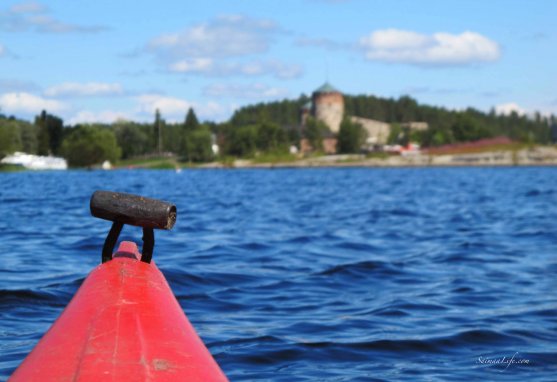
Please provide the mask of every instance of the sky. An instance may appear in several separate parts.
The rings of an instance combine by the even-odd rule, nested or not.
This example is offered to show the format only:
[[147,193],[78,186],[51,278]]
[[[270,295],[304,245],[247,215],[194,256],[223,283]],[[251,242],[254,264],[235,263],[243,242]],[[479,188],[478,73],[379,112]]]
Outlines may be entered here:
[[182,121],[191,106],[201,120],[226,121],[238,107],[308,94],[327,81],[345,94],[363,94],[396,98],[407,94],[422,103],[459,110],[472,107],[485,111],[495,108],[498,112],[557,114],[557,0],[422,0],[214,0],[208,1],[160,0],[156,1],[120,0],[71,1],[65,0],[19,1],[1,0],[0,5],[0,113],[30,120],[43,109],[64,119],[66,124],[93,122],[111,123],[119,119],[151,121],[157,108],[169,122]]

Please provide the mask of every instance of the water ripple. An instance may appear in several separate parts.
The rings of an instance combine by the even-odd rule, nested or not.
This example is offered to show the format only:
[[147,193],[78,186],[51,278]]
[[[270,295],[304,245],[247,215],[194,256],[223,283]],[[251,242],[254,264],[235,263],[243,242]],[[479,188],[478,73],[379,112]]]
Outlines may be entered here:
[[[505,380],[554,381],[557,370],[557,298],[551,291],[556,290],[557,217],[557,168],[456,168],[452,169],[340,169],[272,170],[145,171],[0,173],[0,220],[2,261],[0,267],[0,380],[6,379],[62,311],[88,273],[99,263],[102,244],[110,223],[89,217],[88,198],[95,189],[112,189],[175,201],[179,210],[179,220],[173,232],[157,232],[155,259],[189,318],[229,378],[234,381],[436,381]],[[503,368],[478,361],[515,356],[531,363]],[[127,226],[122,238],[140,241],[141,231]]]

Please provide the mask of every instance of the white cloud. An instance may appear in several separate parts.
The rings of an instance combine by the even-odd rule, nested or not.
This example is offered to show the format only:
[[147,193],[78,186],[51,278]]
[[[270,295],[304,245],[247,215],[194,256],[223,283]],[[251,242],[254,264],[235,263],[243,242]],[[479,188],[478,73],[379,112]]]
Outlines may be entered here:
[[60,101],[44,98],[25,92],[15,92],[11,93],[7,93],[0,95],[0,108],[4,111],[11,113],[17,112],[28,113],[38,113],[42,110],[46,110],[50,112],[58,112],[66,109],[66,105]]
[[173,72],[196,74],[200,74],[213,77],[237,75],[250,76],[258,76],[269,75],[281,79],[288,79],[300,77],[304,70],[298,65],[287,64],[277,61],[260,61],[238,62],[229,62],[219,61],[208,58],[194,58],[179,61],[171,64],[168,69]]
[[255,62],[249,63],[240,68],[242,73],[248,75],[261,75],[268,74],[280,79],[289,79],[296,78],[300,77],[303,72],[303,70],[301,66],[293,64],[286,64],[279,61],[265,61],[261,62]]
[[255,76],[270,75],[282,79],[298,77],[302,72],[300,65],[291,65],[275,60],[259,60],[251,57],[267,53],[275,37],[280,33],[280,29],[273,21],[264,19],[256,19],[241,15],[227,15],[218,17],[207,22],[194,25],[180,32],[158,36],[146,44],[144,51],[151,54],[170,72],[207,76],[227,76],[236,75]]
[[251,99],[274,99],[288,96],[288,90],[281,88],[271,87],[258,83],[254,84],[247,85],[233,84],[215,84],[205,87],[203,91],[205,95],[216,97],[225,97]]
[[527,114],[527,111],[514,102],[510,102],[508,103],[502,104],[495,106],[495,110],[497,114],[508,115],[509,115],[513,112],[515,112],[519,115],[523,115]]
[[235,107],[231,105],[226,106],[220,104],[216,102],[211,101],[204,104],[195,104],[195,110],[197,114],[201,119],[208,120],[212,120],[217,122],[221,122],[227,120],[235,109]]
[[532,119],[534,119],[539,112],[540,117],[548,118],[553,115],[557,115],[557,103],[548,103],[540,104],[536,106],[532,105],[527,107],[522,106],[515,102],[510,102],[495,106],[495,112],[500,115],[509,115],[513,112],[515,112],[520,116],[526,116]]
[[211,71],[214,67],[214,61],[209,58],[203,58],[193,58],[181,60],[171,64],[169,68],[171,71],[176,72],[186,73],[190,72],[199,73],[206,73]]
[[222,121],[228,118],[233,110],[231,107],[224,106],[218,103],[212,101],[204,103],[193,102],[179,98],[165,96],[157,94],[144,94],[135,98],[138,103],[136,112],[151,119],[157,109],[160,111],[163,118],[170,122],[176,122],[183,121],[187,112],[190,107],[194,109],[198,117],[209,120]]
[[1,44],[0,45],[0,57],[2,57],[6,52],[6,51],[5,47]]
[[26,31],[31,30],[44,33],[69,33],[73,32],[82,33],[93,33],[105,30],[106,28],[98,26],[85,26],[63,22],[52,17],[48,8],[40,3],[34,1],[30,1],[16,4],[4,11],[0,11],[0,30],[11,31],[9,32],[20,31]]
[[98,82],[80,83],[68,82],[53,86],[45,90],[45,95],[53,97],[76,97],[99,96],[122,95],[124,91],[121,85],[117,83],[96,83]]
[[106,110],[97,112],[82,110],[77,113],[72,117],[68,120],[68,124],[73,125],[83,123],[103,123],[110,124],[122,120],[135,120],[133,116],[129,113],[116,111]]
[[431,40],[430,37],[415,32],[393,29],[388,29],[386,30],[381,30],[373,32],[370,36],[362,38],[362,42],[366,45],[379,50],[383,49],[390,50],[397,50],[419,48],[427,47]]
[[375,31],[360,39],[360,46],[364,49],[367,60],[422,65],[463,65],[475,63],[496,61],[501,55],[500,49],[497,43],[478,33],[467,31],[460,34],[453,34],[440,32],[429,35],[421,34],[416,32],[396,29],[384,29]]
[[26,1],[28,2],[24,2],[13,5],[9,10],[13,13],[43,13],[47,11],[47,10],[46,6],[35,1]]
[[239,15],[226,15],[202,24],[195,25],[181,32],[170,34],[162,35],[150,41],[147,45],[147,50],[159,56],[178,60],[182,59],[204,57],[234,57],[268,51],[272,36],[279,30],[273,21],[261,19],[254,19]]
[[185,100],[178,98],[164,96],[156,94],[145,94],[134,98],[136,102],[136,107],[125,111],[104,110],[98,111],[86,110],[82,110],[67,118],[68,124],[73,125],[81,123],[105,123],[110,124],[119,121],[153,122],[156,109],[161,112],[162,118],[171,123],[183,122],[187,112],[190,107],[194,109],[198,117],[204,120],[223,121],[229,118],[234,109],[215,102],[198,103]]
[[187,110],[194,105],[190,102],[182,99],[153,94],[148,94],[144,95],[141,95],[136,98],[139,104],[139,112],[150,114],[154,114],[157,109],[163,114],[170,115],[174,115],[179,114],[185,116]]

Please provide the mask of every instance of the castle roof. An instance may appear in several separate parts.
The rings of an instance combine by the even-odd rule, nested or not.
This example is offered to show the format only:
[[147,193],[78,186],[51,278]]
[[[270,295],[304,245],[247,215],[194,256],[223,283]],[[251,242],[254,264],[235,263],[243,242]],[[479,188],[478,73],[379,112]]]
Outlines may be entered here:
[[340,93],[340,91],[333,87],[330,83],[327,82],[313,92],[316,93],[331,93],[335,92],[336,93]]

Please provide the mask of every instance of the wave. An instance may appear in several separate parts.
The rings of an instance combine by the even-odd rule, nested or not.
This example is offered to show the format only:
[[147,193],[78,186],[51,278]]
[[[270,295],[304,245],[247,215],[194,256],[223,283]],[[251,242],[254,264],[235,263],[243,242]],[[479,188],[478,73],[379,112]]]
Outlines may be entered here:
[[375,261],[367,260],[365,261],[336,265],[318,273],[316,275],[325,276],[340,276],[349,277],[368,276],[373,274],[387,276],[395,276],[404,274],[405,272],[391,263],[380,261]]

